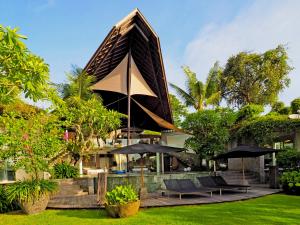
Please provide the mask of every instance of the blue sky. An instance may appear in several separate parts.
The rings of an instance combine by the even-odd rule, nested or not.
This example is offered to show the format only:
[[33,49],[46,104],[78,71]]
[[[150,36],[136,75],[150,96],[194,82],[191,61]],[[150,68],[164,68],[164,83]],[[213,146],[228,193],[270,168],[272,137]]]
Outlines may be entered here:
[[300,1],[288,1],[212,0],[187,0],[183,1],[173,0],[156,1],[150,0],[146,1],[113,0],[109,1],[49,0],[22,0],[8,1],[0,0],[0,24],[13,27],[17,26],[21,28],[20,32],[29,38],[26,42],[29,48],[35,53],[43,57],[50,66],[52,82],[61,82],[65,81],[65,72],[69,71],[72,63],[84,67],[89,59],[108,33],[111,27],[135,8],[139,8],[158,34],[160,38],[168,81],[183,86],[184,78],[180,66],[189,65],[197,74],[200,79],[205,79],[209,69],[217,59],[224,65],[228,57],[241,51],[256,51],[260,52],[275,47],[279,44],[287,44],[292,64],[296,69],[291,73],[292,85],[280,95],[280,99],[287,103],[294,98],[300,97],[300,93],[297,89],[300,83],[299,73],[297,69],[300,65],[300,45],[297,40],[300,34]]

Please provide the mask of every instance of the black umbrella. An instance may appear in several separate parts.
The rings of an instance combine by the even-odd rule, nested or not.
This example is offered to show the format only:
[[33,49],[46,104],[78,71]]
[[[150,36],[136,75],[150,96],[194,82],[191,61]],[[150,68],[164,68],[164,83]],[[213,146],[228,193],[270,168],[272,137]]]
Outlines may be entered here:
[[242,158],[242,167],[243,177],[243,181],[245,181],[244,166],[244,158],[248,158],[250,157],[252,158],[261,156],[267,154],[277,152],[278,150],[270,148],[266,148],[254,146],[240,145],[242,146],[238,146],[225,153],[220,154],[214,157],[213,159],[215,160],[219,159],[238,158]]
[[178,152],[186,150],[187,149],[173,147],[160,145],[156,144],[135,144],[131,145],[120,148],[110,151],[111,154],[140,154],[142,155],[146,153],[163,153],[174,152]]

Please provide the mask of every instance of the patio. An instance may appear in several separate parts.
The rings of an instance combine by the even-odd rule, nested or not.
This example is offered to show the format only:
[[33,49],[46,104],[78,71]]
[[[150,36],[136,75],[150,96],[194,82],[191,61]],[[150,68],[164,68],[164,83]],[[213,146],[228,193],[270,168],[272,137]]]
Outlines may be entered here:
[[[214,193],[212,197],[206,196],[200,196],[186,195],[180,200],[177,195],[163,196],[158,192],[149,194],[149,198],[142,201],[141,206],[142,208],[155,207],[175,206],[188,205],[196,205],[216,203],[238,201],[255,198],[277,193],[281,191],[280,189],[271,189],[264,185],[255,185],[246,193],[243,191],[230,192],[228,191],[224,192],[221,197],[218,193]],[[99,208],[96,199],[96,195],[85,195],[83,196],[61,197],[55,197],[51,199],[48,205],[48,208],[65,209],[92,209]]]

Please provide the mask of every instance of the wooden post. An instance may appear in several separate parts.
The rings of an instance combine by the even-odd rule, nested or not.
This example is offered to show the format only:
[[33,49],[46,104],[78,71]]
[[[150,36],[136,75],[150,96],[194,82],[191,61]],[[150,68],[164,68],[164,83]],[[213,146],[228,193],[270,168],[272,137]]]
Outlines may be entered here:
[[[128,104],[127,117],[128,115],[127,122],[127,145],[128,147],[131,143],[130,142],[130,129],[131,111],[131,48],[129,48],[128,56],[127,73],[127,88]],[[127,168],[127,172],[129,172],[129,162],[128,155],[127,153],[126,158],[127,164],[126,162]]]
[[107,173],[106,171],[103,173],[98,173],[97,195],[97,201],[99,205],[103,205],[105,202],[105,197],[107,190]]

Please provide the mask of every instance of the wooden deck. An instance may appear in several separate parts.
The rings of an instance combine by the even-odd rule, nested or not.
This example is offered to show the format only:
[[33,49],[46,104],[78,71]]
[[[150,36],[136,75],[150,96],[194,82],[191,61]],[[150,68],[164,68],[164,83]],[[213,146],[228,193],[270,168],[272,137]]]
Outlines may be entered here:
[[[142,208],[153,207],[175,206],[186,205],[194,205],[216,203],[236,201],[244,200],[248,199],[255,198],[280,192],[280,189],[270,189],[260,185],[251,188],[247,193],[244,191],[225,191],[221,197],[217,192],[211,197],[207,196],[193,195],[184,195],[180,201],[178,195],[162,196],[161,193],[157,193],[149,194],[149,198],[142,201],[141,206]],[[48,208],[65,209],[99,209],[96,200],[96,195],[86,195],[84,196],[58,197],[51,199],[48,205]]]

